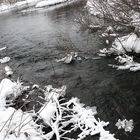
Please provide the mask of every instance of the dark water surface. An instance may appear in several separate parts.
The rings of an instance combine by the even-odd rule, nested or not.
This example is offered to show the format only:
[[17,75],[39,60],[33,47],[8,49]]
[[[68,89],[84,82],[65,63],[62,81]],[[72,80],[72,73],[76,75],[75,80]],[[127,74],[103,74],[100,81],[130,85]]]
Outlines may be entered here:
[[[60,8],[56,7],[51,9],[28,12],[21,12],[10,14],[0,15],[0,47],[8,46],[7,55],[12,58],[9,64],[15,70],[15,77],[20,76],[24,82],[28,81],[29,82],[38,84],[44,86],[42,85],[52,84],[56,86],[66,84],[68,88],[67,91],[67,98],[76,97],[80,98],[81,101],[87,105],[92,106],[97,106],[98,115],[101,120],[110,121],[110,126],[106,128],[112,131],[111,132],[116,134],[116,137],[122,140],[136,140],[140,138],[140,120],[139,122],[140,114],[140,72],[118,71],[108,67],[108,63],[113,63],[113,58],[104,58],[97,60],[91,60],[93,59],[79,61],[69,65],[55,62],[56,59],[65,56],[66,53],[73,51],[78,52],[80,56],[84,57],[85,56],[92,58],[93,57],[97,57],[96,53],[97,53],[99,49],[105,47],[101,41],[96,35],[92,34],[88,31],[83,31],[75,20],[75,19],[79,17],[80,11],[84,8],[85,1],[82,2],[78,2]],[[134,119],[134,131],[130,134],[119,130],[119,132],[115,126],[115,122],[119,119]],[[96,138],[92,137],[87,140],[93,140]]]

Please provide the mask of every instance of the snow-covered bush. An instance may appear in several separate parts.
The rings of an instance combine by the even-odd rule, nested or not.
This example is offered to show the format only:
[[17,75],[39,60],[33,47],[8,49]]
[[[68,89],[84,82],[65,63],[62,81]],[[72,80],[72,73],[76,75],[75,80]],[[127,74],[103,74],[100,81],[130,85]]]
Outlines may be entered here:
[[[104,129],[109,123],[104,122],[99,119],[96,119],[95,116],[97,113],[96,107],[86,107],[82,104],[81,104],[77,98],[73,98],[68,101],[65,101],[66,85],[59,88],[53,88],[50,84],[43,89],[39,88],[39,86],[35,86],[33,87],[44,92],[44,103],[40,109],[37,113],[33,108],[30,112],[25,111],[24,113],[21,108],[17,109],[6,105],[6,98],[13,94],[13,101],[17,97],[22,95],[24,87],[21,82],[13,82],[8,79],[3,79],[0,85],[0,139],[11,140],[42,140],[46,139],[49,140],[55,135],[57,140],[64,139],[73,139],[67,136],[68,133],[73,133],[77,130],[81,130],[80,131],[76,139],[81,140],[87,136],[92,135],[100,134],[100,140],[116,140],[113,135]],[[44,132],[42,128],[46,127],[46,129],[50,128],[50,132]],[[40,121],[41,123],[37,123]]]
[[[90,14],[90,16],[96,17],[99,21],[100,25],[102,25],[104,32],[106,29],[107,27],[111,26],[113,30],[111,31],[118,32],[125,32],[125,29],[127,32],[136,31],[134,32],[139,32],[139,28],[140,26],[139,22],[140,16],[140,4],[139,0],[134,1],[132,0],[88,0],[87,3],[87,8]],[[104,28],[105,26],[106,28]]]

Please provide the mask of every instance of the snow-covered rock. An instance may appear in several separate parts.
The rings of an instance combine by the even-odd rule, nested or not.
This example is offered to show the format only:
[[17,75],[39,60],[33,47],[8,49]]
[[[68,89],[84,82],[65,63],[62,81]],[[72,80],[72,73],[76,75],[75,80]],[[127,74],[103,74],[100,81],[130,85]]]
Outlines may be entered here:
[[0,58],[0,63],[6,63],[10,61],[10,57],[5,57],[1,59]]
[[63,58],[56,60],[56,62],[63,62],[67,64],[69,64],[73,61],[71,60],[76,60],[74,59],[78,58],[78,53],[76,52],[70,52],[69,54],[65,54],[67,55]]
[[14,98],[21,94],[21,83],[19,82],[13,82],[10,80],[6,78],[2,80],[0,84],[0,99],[4,99],[4,101],[6,97],[12,96]]
[[8,66],[5,66],[5,72],[7,76],[9,76],[13,74],[13,73],[12,69]]
[[112,45],[112,48],[114,48],[115,53],[116,51],[120,54],[125,53],[127,52],[125,51],[130,52],[140,53],[140,38],[138,38],[136,34],[132,33],[133,34],[129,34],[129,35],[118,38],[116,38]]

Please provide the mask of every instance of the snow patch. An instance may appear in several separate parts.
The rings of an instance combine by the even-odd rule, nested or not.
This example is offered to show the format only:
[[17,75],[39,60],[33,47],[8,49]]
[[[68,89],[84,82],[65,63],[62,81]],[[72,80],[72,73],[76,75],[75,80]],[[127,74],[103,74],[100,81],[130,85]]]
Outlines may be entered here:
[[133,57],[134,56],[130,56],[126,54],[129,53],[140,53],[140,38],[138,38],[136,34],[132,33],[130,34],[122,37],[116,38],[112,45],[112,47],[108,49],[106,48],[105,48],[101,50],[100,49],[98,55],[101,56],[109,56],[113,55],[118,57],[115,57],[115,61],[116,60],[122,65],[114,65],[110,64],[108,65],[114,68],[117,68],[117,70],[124,70],[129,69],[131,71],[135,71],[133,72],[140,70],[140,63],[136,62],[134,62]]
[[5,57],[1,59],[0,58],[0,63],[6,63],[10,61],[10,57]]
[[45,1],[38,2],[35,7],[38,8],[39,8],[43,7],[57,4],[62,3],[67,1],[69,0],[43,0]]
[[125,51],[130,52],[140,53],[140,46],[139,48],[140,44],[140,38],[138,38],[136,34],[132,33],[133,34],[129,34],[129,35],[118,38],[116,38],[112,45],[112,49],[113,47],[115,52],[116,51],[120,54],[125,53],[127,52]]
[[108,65],[114,68],[117,68],[117,70],[124,70],[129,69],[129,70],[134,72],[140,70],[140,63],[135,62],[133,61],[133,57],[126,55],[122,55],[124,56],[119,56],[115,58],[118,62],[122,64],[123,65],[114,65],[110,64]]
[[2,47],[1,49],[0,47],[0,51],[2,51],[8,48],[6,47]]
[[[63,62],[67,64],[69,64],[73,61],[71,60],[75,60],[77,57],[79,60],[78,53],[76,52],[69,52],[71,53],[67,54],[66,55],[64,58],[56,60],[56,62]],[[81,60],[81,59],[80,58],[80,60]]]
[[13,73],[12,69],[8,66],[5,66],[5,72],[7,76],[11,76]]
[[116,124],[117,128],[120,129],[124,129],[126,133],[127,132],[132,132],[132,131],[134,128],[133,120],[129,120],[129,121],[125,119],[121,121],[120,118]]

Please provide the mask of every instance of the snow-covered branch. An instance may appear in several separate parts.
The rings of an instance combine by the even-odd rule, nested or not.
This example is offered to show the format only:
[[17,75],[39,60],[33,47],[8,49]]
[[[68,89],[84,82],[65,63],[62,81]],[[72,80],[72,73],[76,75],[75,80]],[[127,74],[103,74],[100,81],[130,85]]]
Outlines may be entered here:
[[[109,124],[99,120],[95,116],[97,113],[96,107],[86,107],[82,104],[81,104],[77,98],[73,98],[68,101],[65,101],[60,98],[64,98],[66,91],[66,86],[63,86],[59,88],[54,88],[50,85],[46,86],[45,89],[38,89],[44,91],[45,98],[44,99],[45,102],[38,112],[32,111],[34,113],[24,112],[19,108],[19,110],[9,106],[7,109],[6,105],[6,101],[7,97],[12,97],[9,99],[13,100],[17,97],[23,94],[23,88],[25,91],[25,89],[22,83],[18,81],[19,82],[12,82],[11,80],[7,79],[3,79],[0,85],[1,92],[0,93],[0,101],[1,99],[0,106],[0,136],[1,138],[6,140],[11,139],[16,140],[21,139],[25,140],[29,140],[38,139],[36,140],[50,139],[55,135],[57,140],[59,140],[62,138],[69,139],[73,139],[67,136],[68,133],[74,133],[75,131],[80,129],[80,133],[78,135],[76,139],[81,140],[87,136],[90,135],[95,136],[93,135],[100,134],[100,140],[104,139],[111,140],[116,140],[114,136],[103,128]],[[50,128],[50,132],[43,132],[43,127]],[[36,123],[40,120],[42,120],[42,123]],[[34,121],[33,116],[36,116],[37,120],[36,118]],[[37,88],[39,88],[38,85]]]

